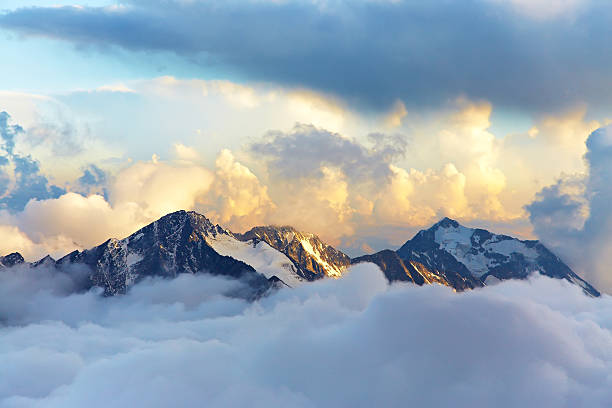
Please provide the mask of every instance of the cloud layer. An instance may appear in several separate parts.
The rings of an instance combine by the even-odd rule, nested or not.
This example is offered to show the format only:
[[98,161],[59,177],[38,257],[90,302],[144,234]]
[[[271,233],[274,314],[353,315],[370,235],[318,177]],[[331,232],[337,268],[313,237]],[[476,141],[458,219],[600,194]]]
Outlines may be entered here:
[[86,48],[116,46],[133,51],[168,51],[181,55],[205,68],[220,69],[254,79],[333,92],[358,105],[376,109],[388,109],[398,97],[411,106],[436,106],[463,93],[471,98],[485,98],[500,106],[532,111],[545,111],[583,101],[610,106],[612,92],[607,68],[612,62],[606,41],[609,36],[610,9],[605,2],[584,0],[529,1],[517,0],[471,0],[467,2],[359,1],[354,2],[301,0],[297,1],[146,1],[132,0],[112,7],[31,7],[12,10],[0,16],[0,27],[24,34],[67,40]]
[[70,293],[70,284],[56,276],[43,276],[44,272],[0,273],[0,312],[5,318],[0,330],[0,355],[4,380],[0,385],[0,407],[144,406],[260,406],[264,407],[393,406],[607,407],[612,403],[612,324],[609,318],[612,302],[607,295],[599,299],[586,298],[578,288],[564,282],[541,277],[525,282],[506,282],[496,286],[459,294],[437,285],[418,287],[406,284],[390,286],[374,265],[359,265],[341,280],[328,280],[281,291],[252,305],[225,295],[241,283],[203,275],[186,275],[170,281],[153,280],[140,283],[126,296],[105,299],[94,293]]

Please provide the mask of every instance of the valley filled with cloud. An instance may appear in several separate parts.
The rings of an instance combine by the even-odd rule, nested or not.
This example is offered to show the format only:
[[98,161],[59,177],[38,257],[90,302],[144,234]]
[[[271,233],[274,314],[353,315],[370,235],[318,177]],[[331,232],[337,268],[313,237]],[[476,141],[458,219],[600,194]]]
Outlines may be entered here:
[[0,275],[0,314],[4,317],[0,331],[0,358],[3,362],[0,407],[132,406],[296,406],[441,406],[606,407],[612,402],[611,297],[589,298],[571,284],[543,277],[522,281],[508,281],[498,285],[459,294],[439,285],[419,287],[409,284],[389,284],[372,264],[355,266],[341,280],[325,280],[292,289],[281,290],[252,304],[231,295],[241,282],[203,275],[183,275],[173,280],[150,279],[135,286],[127,296],[103,298],[95,292],[73,293],[74,281],[48,271],[9,270]]

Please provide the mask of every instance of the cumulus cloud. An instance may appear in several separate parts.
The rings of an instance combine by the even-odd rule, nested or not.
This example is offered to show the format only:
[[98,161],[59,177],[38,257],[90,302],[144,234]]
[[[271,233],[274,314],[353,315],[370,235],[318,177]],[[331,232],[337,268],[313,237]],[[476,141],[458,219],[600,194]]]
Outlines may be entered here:
[[[99,127],[92,127],[92,123],[102,125],[99,120],[100,110],[99,104],[93,111],[86,111],[83,101],[68,105],[60,100],[66,96],[53,97],[31,94],[0,91],[0,99],[4,107],[11,117],[8,125],[18,126],[21,130],[14,138],[14,152],[32,159],[39,168],[39,173],[48,179],[51,184],[64,187],[75,180],[77,171],[87,170],[93,164],[101,169],[124,155],[124,146],[119,147],[112,139],[105,138]],[[122,120],[115,116],[113,120]],[[112,122],[104,119],[104,123]]]
[[178,158],[173,161],[163,161],[156,158],[150,161],[132,163],[110,176],[95,165],[87,167],[83,175],[71,186],[72,190],[56,198],[40,199],[31,199],[20,212],[0,212],[0,237],[7,237],[0,247],[0,253],[18,251],[29,260],[36,260],[47,254],[59,257],[75,249],[90,248],[103,242],[110,237],[123,238],[145,225],[168,213],[182,209],[195,209],[205,214],[213,221],[238,231],[268,222],[267,216],[276,207],[267,194],[267,189],[249,169],[234,158],[228,149],[220,153],[212,170],[199,163],[191,148],[178,143]]
[[[118,7],[33,7],[10,10],[0,17],[0,26],[23,34],[63,39],[88,48],[112,45],[135,51],[174,52],[207,68],[214,64],[250,78],[321,90],[341,95],[353,103],[379,110],[386,110],[399,98],[411,106],[435,106],[460,94],[475,98],[487,98],[497,105],[524,110],[548,111],[552,104],[558,106],[584,101],[609,105],[611,92],[606,67],[611,65],[610,54],[597,51],[605,49],[610,11],[605,2],[573,0],[542,1],[524,0],[478,0],[467,3],[432,1],[425,4],[408,1],[225,1],[146,1],[131,0]],[[246,94],[238,103],[254,101]],[[572,24],[565,19],[558,16],[570,16]]]
[[15,148],[18,137],[24,133],[24,129],[16,124],[10,124],[10,115],[3,111],[0,115],[0,136],[2,140],[2,153],[0,157],[0,204],[3,208],[13,210],[21,210],[30,199],[37,199],[56,198],[66,190],[50,183],[46,177],[41,174],[39,163],[29,155],[20,154]]
[[217,156],[215,178],[211,189],[204,199],[204,203],[199,206],[205,214],[215,221],[232,227],[236,231],[243,231],[257,225],[266,223],[271,212],[276,207],[268,195],[266,186],[262,185],[257,177],[249,168],[237,161],[231,151],[225,149]]
[[342,135],[305,124],[297,124],[290,132],[272,131],[265,135],[263,141],[254,143],[249,149],[254,153],[260,155],[269,160],[271,171],[294,178],[310,176],[317,174],[322,166],[339,166],[347,176],[353,179],[371,180],[375,181],[390,174],[388,166],[392,159],[405,155],[406,141],[400,136],[390,138],[381,134],[369,135],[376,144],[372,149],[368,149],[358,142]]
[[144,217],[152,220],[175,210],[195,207],[198,197],[208,191],[213,180],[213,174],[203,166],[194,164],[176,164],[154,160],[149,162],[137,162],[118,173],[109,193],[111,203],[134,203],[139,207]]
[[612,303],[609,297],[587,298],[576,286],[542,277],[525,282],[505,282],[496,286],[459,294],[441,286],[389,285],[374,265],[358,265],[342,280],[325,280],[293,289],[284,289],[253,304],[226,295],[239,283],[205,275],[185,275],[173,280],[149,280],[136,285],[125,297],[103,298],[94,293],[69,293],[70,284],[56,276],[0,273],[0,311],[6,317],[1,328],[0,349],[5,380],[0,385],[0,407],[135,406],[294,406],[298,407],[353,406],[395,406],[606,407],[612,403],[612,372],[610,311]]
[[612,195],[609,180],[612,173],[612,127],[608,126],[594,131],[589,137],[586,144],[587,150],[585,157],[589,173],[585,176],[568,176],[559,180],[553,185],[543,188],[537,195],[535,200],[526,207],[535,232],[544,242],[548,242],[562,254],[576,270],[595,285],[606,291],[612,290],[612,274],[609,268],[612,250],[612,218],[609,206]]
[[[23,247],[5,244],[32,259],[51,253],[55,256],[100,243],[109,237],[122,237],[170,211],[193,208],[232,230],[241,231],[259,224],[287,224],[322,235],[324,239],[355,255],[363,253],[362,246],[379,249],[400,245],[416,231],[447,215],[478,226],[528,238],[533,236],[523,208],[541,188],[553,182],[561,173],[585,171],[581,156],[585,138],[599,123],[587,120],[582,106],[556,116],[541,116],[528,132],[501,137],[490,130],[493,107],[489,102],[459,98],[426,120],[401,109],[389,112],[403,117],[400,127],[389,128],[387,114],[376,116],[373,122],[322,94],[256,85],[252,87],[220,81],[181,80],[165,77],[128,84],[135,93],[159,105],[150,111],[173,116],[172,125],[193,119],[199,111],[176,117],[170,107],[179,110],[202,109],[214,118],[200,129],[195,122],[175,132],[182,135],[190,128],[193,135],[189,143],[170,140],[164,132],[164,142],[154,160],[139,159],[149,147],[139,142],[137,159],[96,160],[71,163],[72,175],[62,175],[66,189],[73,193],[59,199],[39,198],[21,212],[1,216],[8,237],[16,226]],[[58,173],[53,160],[38,151],[37,157],[45,157],[38,175],[56,180]],[[292,122],[312,114],[322,123],[343,123],[338,131],[319,125]],[[89,210],[103,221],[92,229],[83,220]],[[554,154],[558,159],[551,163],[539,160],[545,154]],[[245,122],[254,126],[244,146]],[[27,133],[18,133],[18,141],[38,125],[30,119]],[[118,110],[109,123],[125,123]],[[279,122],[285,130],[265,131]],[[60,221],[70,225],[62,234]],[[237,115],[234,121],[226,121],[229,114]],[[235,105],[242,98],[251,102]]]

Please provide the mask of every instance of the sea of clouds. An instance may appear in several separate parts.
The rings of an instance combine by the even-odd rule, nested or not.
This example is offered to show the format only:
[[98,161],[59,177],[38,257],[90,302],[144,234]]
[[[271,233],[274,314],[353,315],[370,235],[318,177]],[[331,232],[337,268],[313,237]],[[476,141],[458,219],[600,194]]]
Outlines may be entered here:
[[612,407],[612,297],[591,298],[566,282],[539,276],[528,281],[512,281],[460,294],[438,285],[419,287],[409,284],[388,284],[378,269],[370,263],[353,267],[344,279],[320,281],[293,289],[284,289],[253,303],[231,296],[243,283],[206,275],[182,275],[173,280],[147,280],[135,286],[126,296],[103,298],[98,291],[75,292],[80,279],[40,269],[14,268],[0,271],[0,407],[266,407],[371,407],[375,406],[488,407]]

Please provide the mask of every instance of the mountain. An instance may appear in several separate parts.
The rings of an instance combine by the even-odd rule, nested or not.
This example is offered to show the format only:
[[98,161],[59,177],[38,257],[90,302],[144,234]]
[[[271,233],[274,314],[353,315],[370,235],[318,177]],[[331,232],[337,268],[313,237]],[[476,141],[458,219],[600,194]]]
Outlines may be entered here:
[[354,264],[364,262],[370,262],[379,266],[387,278],[390,282],[399,281],[406,281],[415,283],[419,285],[437,283],[449,286],[453,286],[443,277],[429,270],[422,264],[415,262],[404,261],[396,251],[387,249],[371,255],[366,255],[350,260]]
[[432,280],[433,276],[437,276],[438,282],[450,286],[459,291],[483,286],[507,279],[523,279],[535,272],[554,278],[563,279],[582,287],[585,292],[593,296],[600,296],[599,292],[576,274],[554,254],[538,241],[524,241],[508,236],[495,234],[483,229],[466,228],[450,218],[445,218],[428,229],[420,231],[396,251],[387,250],[353,259],[351,263],[374,262],[382,269],[389,281],[403,280],[415,282],[420,285]]
[[326,277],[340,278],[349,265],[369,261],[379,266],[389,281],[408,281],[419,285],[435,283],[449,286],[458,291],[480,287],[507,279],[524,279],[534,272],[578,284],[586,293],[599,297],[599,292],[578,276],[554,254],[538,241],[525,241],[479,229],[467,228],[446,217],[428,229],[419,232],[396,251],[386,250],[352,259],[340,251],[325,243],[314,234],[297,231],[289,226],[258,226],[242,234],[234,233],[213,223],[204,216],[195,212],[177,211],[161,218],[123,239],[112,238],[93,248],[82,251],[75,251],[57,260],[49,256],[28,265],[19,253],[13,253],[0,258],[0,269],[22,264],[37,268],[42,267],[54,268],[71,274],[82,288],[102,287],[106,296],[125,293],[133,284],[146,277],[157,276],[172,278],[180,274],[205,272],[241,279],[248,282],[249,292],[239,296],[257,297],[274,288],[293,287]]
[[167,215],[137,231],[125,239],[110,239],[98,246],[84,251],[75,251],[56,261],[55,266],[60,269],[72,268],[76,265],[88,267],[91,271],[89,278],[92,286],[102,287],[106,295],[125,293],[129,287],[141,279],[148,276],[174,277],[182,273],[197,273],[203,271],[213,274],[245,279],[255,290],[264,291],[270,286],[268,280],[250,265],[240,260],[218,253],[209,242],[229,234],[218,225],[213,225],[207,218],[194,212],[179,211]]
[[336,278],[341,277],[342,273],[350,264],[350,258],[340,251],[326,244],[317,236],[313,234],[300,232],[289,226],[265,226],[256,227],[245,233],[237,235],[238,239],[257,245],[262,242],[279,251],[291,260],[295,268],[295,273],[303,280],[312,281],[326,276]]
[[240,260],[250,265],[269,279],[274,278],[280,280],[283,284],[292,287],[326,276],[340,276],[344,268],[350,264],[350,258],[325,244],[316,235],[299,232],[290,227],[263,226],[254,228],[244,234],[237,234],[224,230],[224,233],[207,237],[207,243],[220,254]]
[[15,252],[2,257],[1,255],[0,260],[0,268],[9,267],[24,263],[25,261],[22,255],[17,252]]
[[[247,281],[256,294],[261,294],[273,287],[294,286],[326,276],[338,277],[350,263],[349,257],[321,241],[316,235],[300,232],[290,227],[256,227],[244,234],[237,234],[212,223],[204,216],[195,212],[178,211],[167,215],[137,231],[125,239],[112,238],[93,248],[82,251],[75,251],[57,260],[49,256],[28,265],[35,267],[51,267],[76,275],[85,267],[87,274],[80,284],[84,290],[95,286],[103,288],[105,296],[125,293],[133,284],[148,276],[175,277],[179,274],[205,272],[237,278]],[[0,258],[0,266],[12,266],[25,261],[20,254],[14,253]]]

